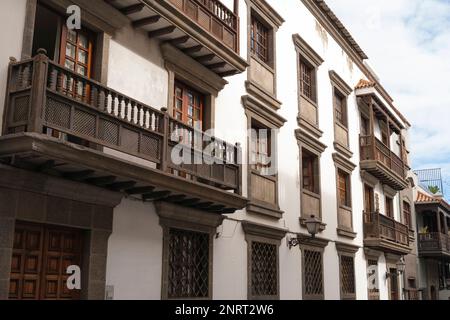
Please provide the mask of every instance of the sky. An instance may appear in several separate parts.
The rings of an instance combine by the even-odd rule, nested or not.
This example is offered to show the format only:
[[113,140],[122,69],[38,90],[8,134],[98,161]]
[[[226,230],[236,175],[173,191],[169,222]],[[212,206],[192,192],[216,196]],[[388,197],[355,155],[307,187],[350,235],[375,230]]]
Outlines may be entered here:
[[413,169],[442,168],[444,189],[447,200],[450,200],[450,7],[450,0],[326,0],[327,3],[347,28],[358,43],[369,57],[369,63],[380,78],[382,84],[393,98],[395,104],[413,126],[410,132],[412,163]]

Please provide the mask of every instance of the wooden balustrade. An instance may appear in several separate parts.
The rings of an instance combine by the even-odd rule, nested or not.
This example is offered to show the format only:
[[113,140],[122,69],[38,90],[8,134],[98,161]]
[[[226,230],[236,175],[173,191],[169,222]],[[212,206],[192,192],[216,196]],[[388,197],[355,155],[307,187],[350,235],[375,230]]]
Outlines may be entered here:
[[431,232],[429,233],[425,233],[419,234],[419,238],[418,245],[420,253],[435,252],[444,252],[450,255],[450,236],[442,233],[436,232]]
[[389,169],[398,176],[404,179],[406,176],[406,166],[403,160],[398,156],[378,139],[372,135],[360,135],[360,157],[361,161],[370,160],[375,160],[382,164]]
[[239,17],[234,12],[229,9],[218,0],[169,0],[172,4],[182,11],[186,15],[221,41],[236,52],[239,52]]
[[409,227],[387,216],[381,214],[377,212],[367,213],[369,212],[364,212],[364,223],[365,237],[378,238],[402,245],[409,246]]
[[[241,154],[239,145],[234,145],[199,131],[172,118],[166,113],[149,106],[93,80],[77,74],[70,70],[51,61],[42,52],[33,59],[10,64],[3,134],[23,132],[50,133],[59,132],[61,138],[71,141],[70,137],[112,149],[156,163],[158,169],[192,180],[239,193],[240,192]],[[176,164],[172,161],[171,152],[177,145],[183,145],[183,152],[189,152],[192,160],[196,158],[198,162]]]

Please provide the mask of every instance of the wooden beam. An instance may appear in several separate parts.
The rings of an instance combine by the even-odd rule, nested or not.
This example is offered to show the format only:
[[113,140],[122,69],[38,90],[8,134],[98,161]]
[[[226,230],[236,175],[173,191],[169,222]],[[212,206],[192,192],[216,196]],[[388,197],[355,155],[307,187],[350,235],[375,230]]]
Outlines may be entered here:
[[133,188],[136,184],[136,182],[134,181],[126,181],[122,182],[118,182],[107,185],[106,187],[114,191],[120,191]]
[[56,162],[53,160],[48,160],[43,163],[39,165],[36,166],[35,170],[38,171],[45,171],[52,168],[56,165]]
[[224,77],[232,76],[236,74],[236,71],[234,70],[229,70],[231,71],[227,71],[219,73],[219,76]]
[[224,214],[229,214],[233,213],[238,209],[232,208],[227,208],[225,209],[224,209],[220,212]]
[[176,38],[172,40],[168,41],[173,45],[176,45],[174,46],[185,43],[191,38],[188,36],[181,36],[183,37]]
[[171,26],[163,28],[148,32],[148,37],[151,38],[158,37],[173,33],[175,31],[176,27],[174,26]]
[[193,205],[201,201],[199,200],[201,199],[196,198],[192,198],[190,199],[189,199],[182,201],[179,203],[180,205],[189,206]]
[[93,170],[82,170],[84,171],[68,172],[63,174],[64,177],[69,179],[76,180],[81,180],[85,179],[95,173],[95,171]]
[[212,202],[202,202],[204,203],[199,203],[192,206],[198,209],[205,209],[205,210],[210,207],[215,203]]
[[121,12],[125,15],[129,15],[140,12],[144,9],[145,5],[146,4],[140,3],[132,5],[120,9],[120,13]]
[[208,68],[213,70],[214,69],[221,69],[228,65],[227,64],[226,62],[218,62],[220,63],[210,64],[212,65],[207,65]]
[[150,193],[156,188],[154,187],[148,186],[150,187],[139,187],[128,189],[126,191],[129,195],[142,194]]
[[170,202],[177,203],[185,199],[187,197],[184,195],[173,195],[168,197],[164,200]]
[[215,54],[207,54],[209,55],[199,56],[201,57],[196,57],[195,60],[201,63],[210,61],[214,59],[215,58]]
[[153,16],[137,20],[132,22],[132,26],[135,28],[143,27],[144,26],[156,23],[160,20],[161,17],[158,15],[154,15],[156,16]]
[[100,177],[90,178],[86,179],[85,182],[97,185],[98,186],[103,186],[108,185],[113,183],[117,178],[116,176],[102,176],[104,177]]
[[186,54],[190,54],[198,52],[202,50],[203,46],[202,45],[199,45],[195,46],[183,49],[181,50]]
[[142,194],[144,195],[142,197],[144,201],[153,201],[163,199],[168,197],[171,193],[170,191],[159,191],[150,193],[146,194]]

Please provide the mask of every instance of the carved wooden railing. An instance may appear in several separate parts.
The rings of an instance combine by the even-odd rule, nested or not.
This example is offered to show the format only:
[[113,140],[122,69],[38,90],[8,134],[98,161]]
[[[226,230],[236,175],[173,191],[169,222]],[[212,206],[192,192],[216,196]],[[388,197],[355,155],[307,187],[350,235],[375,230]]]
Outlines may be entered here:
[[403,245],[409,246],[409,227],[387,216],[383,215],[378,212],[371,212],[373,213],[364,212],[364,232],[366,238],[379,238]]
[[[60,137],[64,139],[75,137],[89,143],[109,148],[150,161],[160,170],[177,175],[184,178],[240,193],[241,155],[240,147],[207,135],[172,118],[166,113],[151,107],[95,81],[78,74],[49,60],[43,50],[33,59],[10,63],[8,78],[8,87],[4,120],[3,135],[21,132],[32,132],[41,133],[58,132]],[[182,155],[189,153],[199,159],[204,159],[202,163],[194,162],[190,164],[172,162],[171,152],[179,143],[183,145]],[[194,145],[194,139],[190,140],[189,136],[194,137],[194,133],[200,137],[200,145]]]
[[406,166],[403,160],[392,151],[373,135],[360,135],[360,149],[361,161],[368,160],[375,160],[381,163],[390,170],[398,176],[402,178],[406,178]]
[[442,251],[450,254],[450,236],[442,233],[436,232],[431,232],[429,233],[425,233],[419,234],[419,239],[418,243],[419,251],[424,252],[422,253],[429,252],[435,252]]
[[229,9],[218,0],[168,0],[186,15],[198,24],[216,37],[236,52],[239,52],[239,17],[234,12]]

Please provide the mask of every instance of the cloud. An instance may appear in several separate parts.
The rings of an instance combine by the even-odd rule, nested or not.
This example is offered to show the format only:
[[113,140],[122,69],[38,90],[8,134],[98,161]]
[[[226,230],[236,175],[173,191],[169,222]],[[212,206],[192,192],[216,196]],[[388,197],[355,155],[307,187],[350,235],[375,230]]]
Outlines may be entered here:
[[[394,99],[397,106],[413,125],[410,135],[413,164],[414,169],[442,167],[445,181],[450,182],[450,18],[450,0],[371,0],[367,1],[353,0],[326,0],[328,4],[344,24],[370,58],[369,62],[380,77],[383,84]],[[446,192],[450,196],[450,185],[446,185]]]

